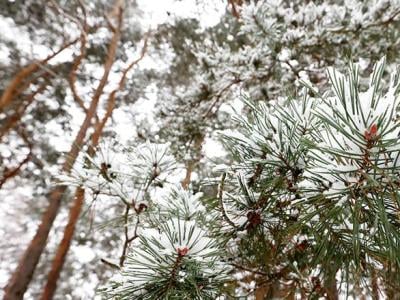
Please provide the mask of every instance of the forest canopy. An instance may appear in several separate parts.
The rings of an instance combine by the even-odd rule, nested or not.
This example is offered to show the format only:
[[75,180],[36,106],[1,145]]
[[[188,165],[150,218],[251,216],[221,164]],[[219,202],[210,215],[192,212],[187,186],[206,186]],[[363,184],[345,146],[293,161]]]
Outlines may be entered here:
[[4,300],[33,299],[395,299],[400,298],[400,68],[400,0],[312,0],[153,0],[1,0],[0,6],[0,292]]

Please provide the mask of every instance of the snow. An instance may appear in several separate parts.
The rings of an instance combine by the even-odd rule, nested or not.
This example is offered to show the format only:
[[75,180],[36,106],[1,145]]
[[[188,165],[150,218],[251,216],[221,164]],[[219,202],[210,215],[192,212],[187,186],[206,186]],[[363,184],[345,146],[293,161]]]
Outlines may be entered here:
[[[316,195],[322,186],[324,196],[336,200],[336,206],[340,208],[355,203],[348,186],[366,186],[366,182],[359,183],[360,156],[365,153],[365,131],[379,120],[378,133],[379,138],[388,141],[397,140],[397,125],[393,116],[399,105],[399,98],[394,95],[396,87],[392,85],[388,92],[377,101],[377,87],[372,84],[367,91],[359,93],[360,102],[352,107],[354,96],[354,87],[350,78],[332,69],[328,73],[340,83],[333,83],[337,93],[324,98],[325,103],[305,101],[307,105],[299,105],[300,101],[292,102],[281,110],[262,105],[255,108],[256,112],[252,119],[241,116],[242,110],[248,104],[240,101],[241,92],[239,88],[232,93],[232,101],[221,105],[220,112],[237,115],[235,120],[243,125],[244,131],[228,130],[223,132],[242,155],[243,165],[221,165],[222,169],[238,176],[252,202],[261,195],[252,192],[246,183],[255,164],[260,162],[266,165],[305,169],[304,180],[293,185],[293,189],[306,188]],[[136,185],[138,180],[149,174],[156,174],[170,184],[180,184],[172,156],[167,153],[169,145],[148,144],[137,146],[135,152],[129,155],[121,150],[110,149],[106,146],[99,156],[90,159],[93,164],[92,170],[86,170],[83,158],[77,164],[72,175],[61,178],[72,184],[83,184],[95,191],[104,188],[104,194],[111,194],[126,200],[135,192],[135,200],[148,204],[152,201],[160,205],[162,213],[177,207],[191,216],[204,213],[205,209],[198,200],[201,195],[170,188],[158,189],[150,193],[149,201]],[[215,259],[211,255],[215,250],[207,230],[196,220],[171,219],[159,224],[168,230],[162,231],[158,228],[140,228],[141,236],[156,243],[160,254],[175,257],[178,249],[188,249],[188,255],[203,262]],[[204,10],[195,5],[195,0],[179,1],[138,0],[139,7],[144,10],[144,23],[150,28],[162,22],[173,22],[173,16],[198,16],[200,11],[203,28],[219,21],[222,12],[226,7],[226,3],[209,1]],[[286,8],[269,0],[269,9],[289,22],[312,24],[325,12],[341,19],[345,18],[345,11],[339,7],[329,9],[310,3],[297,13],[290,7]],[[155,120],[157,87],[149,86],[146,95],[148,99],[141,98],[131,107],[139,121],[151,123],[150,131],[158,129]],[[248,220],[246,216],[248,210],[243,208],[249,201],[231,191],[223,194],[224,207],[229,218],[238,226],[244,225]],[[271,37],[280,39],[284,42],[295,42],[302,39],[310,43],[325,32],[318,28],[311,33],[299,28],[290,28],[282,33],[273,20],[269,20],[266,27],[271,28]],[[125,111],[116,108],[114,119],[119,142],[125,145],[137,133]],[[256,49],[248,47],[230,61],[222,55],[222,60],[228,64],[233,62],[248,66],[267,55],[269,49],[261,42]],[[289,154],[303,150],[303,138],[315,138],[304,133],[320,124],[315,119],[324,122],[324,116],[333,122],[324,124],[332,131],[323,131],[315,141],[318,147],[291,160]],[[226,153],[214,135],[205,139],[203,149],[207,159],[222,158]],[[72,248],[80,264],[87,264],[95,260],[96,254],[88,245],[77,245]],[[355,26],[370,19],[362,13],[359,3],[352,1],[351,20]],[[59,151],[67,151],[73,136],[65,134],[49,141]],[[250,6],[244,13],[244,19],[268,12],[261,0],[257,5]],[[278,59],[295,67],[299,65],[299,61],[290,59],[293,53],[284,47],[278,54]],[[71,109],[73,117],[73,133],[75,133],[84,115],[77,107]],[[77,291],[83,295],[94,288],[95,278],[90,278],[90,282],[85,283]],[[61,125],[51,120],[46,126],[48,133],[62,132]],[[140,68],[156,67],[157,63],[150,56],[141,62]],[[99,66],[89,64],[86,69],[96,77],[100,77]],[[0,27],[14,28],[12,21],[0,17]],[[22,32],[20,46],[27,49],[32,47],[27,40],[26,34]],[[242,73],[230,65],[230,70],[237,72],[245,79],[251,78],[253,70]],[[214,86],[220,89],[230,82],[231,78],[221,76],[221,81]],[[279,220],[266,211],[264,216],[271,224]],[[144,251],[139,250],[134,256],[152,261]],[[349,122],[344,124],[337,117],[350,112]],[[49,50],[35,47],[34,56],[41,56]],[[18,192],[22,196],[30,197],[32,191],[26,188]],[[351,230],[354,224],[345,218],[343,226]],[[322,157],[329,159],[308,165],[310,160]],[[369,150],[372,155],[383,156],[376,147]],[[6,60],[9,53],[0,49],[0,59]],[[82,87],[78,89],[86,94],[91,94],[91,87]],[[300,71],[300,77],[309,82],[307,71]],[[281,202],[294,200],[293,195],[284,195]],[[112,72],[109,79],[114,83],[118,80],[116,73]],[[244,33],[255,31],[251,26],[241,28]],[[399,146],[392,143],[391,148],[395,154],[399,152]],[[12,153],[7,149],[0,149],[5,158]],[[112,165],[102,173],[102,164],[106,162]],[[65,59],[73,54],[69,50],[59,59]],[[321,222],[319,215],[315,215],[310,222]],[[184,281],[187,273],[179,271],[180,280]],[[252,281],[245,287],[252,290],[256,282]],[[361,60],[363,70],[368,66],[367,60]],[[5,197],[5,208],[13,200]],[[281,70],[290,71],[290,66],[284,64]],[[296,216],[299,212],[290,209],[291,216]],[[380,1],[375,9],[380,10],[383,5]],[[147,275],[153,275],[157,271],[150,269]],[[245,237],[245,233],[240,232],[237,239]],[[268,62],[263,62],[263,68],[268,69]],[[340,28],[329,26],[329,30],[333,31]],[[5,34],[5,39],[12,39],[12,35]],[[199,75],[199,82],[208,82]],[[115,181],[108,178],[115,172]],[[170,205],[171,199],[176,201],[176,206]],[[104,38],[105,33],[99,32],[99,38]],[[109,157],[110,152],[115,152],[116,157]],[[5,275],[0,270],[0,282]],[[210,220],[215,215],[208,215],[205,219]],[[386,180],[379,178],[383,184],[387,184]],[[274,103],[280,105],[281,101],[277,99]],[[331,124],[342,126],[341,130]],[[176,193],[171,198],[167,193]],[[122,159],[123,154],[130,159]],[[296,199],[299,204],[304,199]],[[298,241],[306,238],[299,236]],[[228,40],[234,39],[230,34]],[[72,102],[70,95],[67,101]],[[212,272],[211,268],[204,272]],[[287,179],[294,179],[287,175]],[[345,88],[341,89],[342,82]]]
[[77,245],[72,248],[72,250],[74,253],[77,259],[81,264],[85,264],[89,263],[95,259],[96,255],[92,248],[88,246],[82,245]]
[[198,18],[200,21],[203,27],[213,26],[220,21],[220,18],[225,9],[226,5],[223,1],[208,0],[202,5],[198,5],[197,0],[181,0],[177,1],[171,0],[165,0],[161,1],[157,0],[138,0],[137,2],[139,7],[144,11],[144,25],[153,26],[156,24],[172,22],[173,17],[177,17]]

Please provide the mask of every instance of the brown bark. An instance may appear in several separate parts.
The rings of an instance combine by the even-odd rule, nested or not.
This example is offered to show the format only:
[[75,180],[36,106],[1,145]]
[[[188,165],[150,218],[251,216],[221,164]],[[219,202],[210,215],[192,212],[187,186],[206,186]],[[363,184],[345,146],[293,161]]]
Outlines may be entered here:
[[53,261],[51,270],[48,275],[47,282],[41,299],[52,299],[56,289],[61,270],[64,264],[65,259],[71,243],[75,230],[76,224],[81,212],[84,201],[84,190],[80,187],[76,189],[75,198],[73,205],[70,210],[68,223],[64,231],[64,234],[61,242],[58,247],[56,255]]
[[325,290],[327,295],[327,299],[330,300],[335,300],[339,299],[338,297],[337,282],[335,278],[333,277],[325,281]]
[[262,285],[257,287],[255,291],[255,299],[258,300],[262,300],[266,299],[265,297],[267,296],[270,290],[270,284],[264,284]]
[[29,148],[29,152],[26,156],[16,167],[6,170],[0,180],[0,190],[4,184],[10,179],[16,176],[20,171],[23,166],[31,160],[32,156],[32,150],[33,146],[31,142],[28,139],[25,133],[21,129],[20,134],[20,135]]
[[[92,147],[96,147],[97,146],[105,125],[108,120],[111,116],[112,113],[115,106],[117,93],[122,90],[125,84],[126,78],[129,71],[144,58],[145,54],[147,50],[148,43],[148,39],[149,35],[146,35],[144,42],[144,46],[143,47],[139,58],[131,62],[123,72],[119,82],[117,88],[112,91],[109,96],[107,104],[106,112],[101,121],[98,122],[94,133],[92,137]],[[93,148],[89,150],[89,155],[94,155],[94,152],[90,154],[90,151],[94,151]]]
[[40,224],[34,237],[30,243],[8,283],[5,289],[5,294],[3,300],[10,300],[23,299],[23,296],[33,276],[34,271],[45,246],[49,232],[56,216],[62,196],[66,189],[66,186],[59,186],[52,190],[49,196],[49,205],[42,217],[41,224]]
[[232,10],[232,14],[235,18],[240,19],[240,14],[237,8],[237,6],[241,6],[242,4],[242,0],[228,0],[228,2],[231,6]]
[[258,286],[255,291],[255,296],[256,300],[273,299],[277,299],[294,300],[295,298],[295,287],[291,285],[283,285],[278,282],[280,281],[270,281],[272,282],[267,282]]
[[[87,113],[87,109],[81,96],[78,94],[76,86],[77,73],[80,66],[83,60],[86,56],[86,52],[87,36],[89,29],[87,22],[86,8],[79,0],[80,5],[84,18],[82,24],[76,19],[72,18],[72,21],[78,25],[81,29],[80,42],[80,50],[78,55],[74,59],[68,78],[68,82],[74,99],[81,108]],[[52,2],[58,12],[64,14],[71,19],[71,17],[62,10],[53,0]],[[98,120],[96,114],[96,120]]]
[[[66,190],[66,186],[58,186],[50,192],[49,201],[49,205],[42,217],[41,223],[38,228],[36,233],[23,255],[15,271],[9,281],[5,289],[5,293],[4,300],[11,300],[22,299],[25,292],[31,280],[40,257],[45,247],[50,230],[57,215],[60,207],[63,194]],[[122,22],[122,7],[119,5],[117,23],[117,27],[113,27],[113,35],[109,46],[106,60],[104,66],[104,73],[94,94],[87,112],[86,116],[74,141],[63,165],[63,172],[69,173],[82,147],[88,129],[97,110],[98,103],[108,79],[109,74],[115,58],[118,42],[120,38],[120,30]],[[3,103],[7,104],[7,101]]]
[[[181,183],[181,185],[186,191],[188,188],[191,180],[191,176],[196,166],[199,162],[201,157],[199,154],[197,157],[189,161],[186,166],[186,171],[185,176]],[[202,146],[204,140],[204,136],[202,134],[201,136],[195,137],[194,140],[194,150],[199,153],[201,152]]]
[[373,268],[371,271],[371,286],[372,290],[371,292],[371,296],[373,300],[379,300],[380,296],[379,290],[378,277],[376,272]]
[[24,83],[31,75],[37,71],[45,64],[64,50],[78,41],[78,39],[73,40],[73,41],[63,45],[59,50],[50,55],[44,59],[40,61],[36,61],[26,66],[19,71],[13,78],[9,84],[4,91],[0,99],[0,112],[4,111],[4,110],[12,101],[17,94],[19,94],[29,86],[29,84],[24,85],[23,89],[20,88]]
[[[66,226],[62,240],[57,249],[55,257],[52,263],[51,270],[48,275],[48,278],[41,299],[44,300],[52,299],[57,287],[57,282],[60,276],[65,260],[73,238],[75,230],[84,202],[84,189],[80,187],[76,191],[74,204],[71,208],[67,226]],[[97,122],[95,130],[91,138],[91,146],[88,150],[88,155],[93,156],[95,153],[95,148],[98,144],[105,126],[108,120],[111,116],[115,106],[117,92],[122,90],[128,73],[144,56],[147,49],[147,45],[148,37],[146,37],[140,57],[136,60],[129,64],[127,68],[123,72],[117,88],[111,92],[108,99],[106,112],[101,121]]]
[[186,166],[186,171],[185,176],[181,183],[182,187],[186,190],[188,189],[191,179],[191,175],[194,169],[195,164],[196,163],[192,160],[188,162]]
[[2,139],[5,135],[6,135],[11,128],[15,127],[15,126],[20,120],[27,109],[32,103],[37,95],[43,92],[46,88],[48,84],[49,83],[45,82],[34,92],[32,94],[28,95],[26,100],[23,106],[21,106],[9,117],[5,120],[4,124],[0,129],[0,143]]
[[337,300],[339,297],[337,286],[337,282],[336,277],[337,269],[335,265],[331,262],[330,266],[327,267],[326,274],[324,281],[324,291],[326,292],[327,298],[329,300]]

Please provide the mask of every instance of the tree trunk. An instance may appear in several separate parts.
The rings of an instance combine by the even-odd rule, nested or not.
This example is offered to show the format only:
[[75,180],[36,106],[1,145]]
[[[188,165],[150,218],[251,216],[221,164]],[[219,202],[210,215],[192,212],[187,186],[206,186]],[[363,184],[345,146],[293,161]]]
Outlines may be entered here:
[[[32,278],[40,257],[45,247],[50,230],[57,215],[61,204],[62,196],[66,189],[65,186],[59,186],[51,191],[49,199],[50,203],[43,216],[37,232],[27,248],[18,264],[17,268],[10,279],[5,289],[5,293],[4,300],[15,300],[22,299]],[[108,54],[104,66],[104,73],[94,94],[85,118],[66,158],[63,168],[63,172],[69,173],[83,145],[86,134],[93,118],[96,113],[99,100],[107,83],[109,74],[115,58],[118,42],[120,38],[120,30],[122,22],[122,10],[121,1],[117,1],[116,5],[113,9],[119,13],[113,16],[117,18],[117,28],[112,28],[113,34],[112,39],[108,48]],[[8,98],[2,100],[2,107],[9,103]]]
[[46,285],[41,299],[44,300],[52,299],[56,290],[58,280],[68,251],[75,231],[76,224],[79,218],[82,208],[84,201],[84,190],[79,187],[76,191],[75,196],[75,200],[73,205],[70,211],[68,223],[65,229],[63,237],[61,242],[58,247],[57,252],[53,261],[51,270],[49,273]]
[[201,153],[202,145],[204,141],[204,137],[205,136],[201,135],[194,138],[194,149],[197,153],[198,155],[187,163],[186,168],[185,178],[182,180],[181,185],[185,190],[187,190],[189,186],[191,179],[192,172],[193,172],[196,166],[199,162],[201,158]]
[[371,292],[371,296],[373,300],[379,300],[380,296],[379,295],[379,289],[378,278],[375,270],[373,268],[371,271],[371,286],[372,290]]
[[[27,89],[29,86],[29,82],[28,78],[33,74],[40,69],[42,65],[46,64],[50,60],[55,57],[64,50],[78,41],[78,39],[73,40],[73,41],[63,45],[59,50],[50,55],[44,59],[40,61],[35,61],[21,69],[13,78],[5,89],[0,99],[0,112],[4,111],[7,106],[11,103],[15,96],[23,92],[23,90]],[[27,79],[28,80],[28,84],[25,84],[21,91],[20,87],[21,87]]]
[[[74,203],[70,211],[68,223],[64,232],[63,239],[59,245],[49,273],[47,281],[42,296],[42,300],[52,299],[57,287],[57,282],[60,276],[65,260],[73,238],[75,230],[84,202],[84,189],[80,187],[76,190]],[[91,146],[88,150],[88,156],[95,156],[95,148],[98,146],[103,130],[115,107],[117,92],[121,90],[124,86],[128,72],[138,63],[143,59],[147,48],[148,36],[146,36],[140,57],[129,64],[122,74],[117,88],[110,93],[107,104],[106,112],[101,121],[97,121],[95,130],[91,138]]]
[[44,82],[35,92],[27,96],[27,99],[24,104],[17,108],[15,112],[9,117],[5,120],[1,128],[0,129],[0,141],[1,143],[3,137],[8,133],[8,131],[15,127],[22,117],[27,109],[32,103],[35,99],[36,95],[40,94],[47,88],[48,82]]
[[66,190],[66,186],[59,186],[51,191],[49,198],[50,204],[43,216],[40,224],[34,237],[31,241],[19,263],[18,266],[5,289],[5,295],[3,300],[11,300],[22,299],[27,287],[33,276],[34,271],[46,244],[48,235],[58,211],[63,194]]
[[336,266],[332,264],[330,268],[330,271],[326,273],[328,274],[324,280],[324,287],[327,295],[327,299],[330,300],[337,300],[339,296],[338,295],[337,283],[336,276],[337,270]]
[[337,282],[335,278],[333,277],[326,281],[325,282],[325,287],[327,295],[328,300],[335,300],[339,299],[338,297]]

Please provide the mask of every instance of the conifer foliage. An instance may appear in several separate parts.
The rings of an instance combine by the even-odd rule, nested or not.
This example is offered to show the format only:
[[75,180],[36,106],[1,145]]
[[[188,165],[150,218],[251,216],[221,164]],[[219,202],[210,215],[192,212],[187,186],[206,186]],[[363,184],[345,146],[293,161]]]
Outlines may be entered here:
[[[398,140],[400,125],[398,116],[400,84],[398,73],[392,74],[390,82],[385,82],[385,59],[381,59],[374,67],[367,84],[360,79],[358,65],[350,64],[344,75],[335,69],[328,69],[329,88],[323,93],[305,83],[299,99],[278,100],[268,105],[243,99],[250,111],[249,116],[236,116],[237,130],[226,132],[221,138],[233,158],[232,164],[224,168],[217,195],[208,201],[169,182],[171,171],[180,168],[167,153],[167,148],[154,145],[145,145],[146,155],[140,146],[128,163],[121,164],[125,171],[115,170],[106,174],[101,166],[84,165],[97,180],[88,181],[84,174],[81,181],[97,193],[114,194],[135,211],[126,227],[135,224],[134,239],[121,270],[101,292],[108,299],[180,299],[227,299],[235,295],[247,295],[262,287],[269,297],[282,297],[296,294],[311,297],[327,297],[340,293],[382,293],[390,295],[399,289],[400,209],[399,193],[400,151]],[[132,157],[127,151],[121,151],[119,157]],[[127,193],[129,182],[138,183]],[[133,189],[140,198],[131,197]]]
[[[194,1],[198,7],[223,2],[219,21],[213,25],[182,15],[169,6],[166,21],[147,27],[150,16],[140,12],[147,1],[110,1],[12,0],[0,2],[0,23],[16,29],[15,34],[0,35],[0,69],[0,179],[1,217],[13,221],[1,246],[4,259],[0,259],[0,275],[13,272],[4,294],[7,299],[38,298],[44,273],[70,207],[68,222],[41,298],[74,298],[127,299],[337,299],[341,297],[397,299],[400,294],[400,127],[399,112],[400,74],[396,69],[400,47],[400,0],[313,0],[262,0]],[[48,203],[52,199],[38,231],[14,270],[15,260],[21,255],[23,235],[30,238],[33,221]],[[210,144],[226,147],[217,156],[209,155]],[[71,146],[63,165],[61,160],[64,143]],[[14,36],[29,41],[29,52]],[[75,285],[83,279],[87,280],[79,290]],[[69,248],[74,255],[66,259]],[[68,197],[75,190],[75,198]]]
[[[393,74],[390,83],[385,84],[383,78],[385,62],[383,58],[375,66],[368,85],[364,87],[360,82],[358,66],[350,64],[345,75],[331,68],[328,72],[330,89],[322,94],[311,87],[305,92],[302,100],[289,100],[271,107],[249,103],[252,113],[250,118],[239,118],[240,130],[226,137],[227,148],[231,150],[236,159],[231,172],[236,179],[233,191],[226,195],[229,204],[224,207],[228,229],[232,233],[246,229],[248,233],[237,241],[245,265],[250,265],[265,273],[260,279],[270,278],[268,289],[273,294],[282,289],[285,281],[305,294],[327,296],[332,280],[336,289],[336,278],[340,275],[339,281],[352,290],[356,287],[372,288],[371,280],[385,282],[387,291],[398,290],[398,283],[399,261],[399,197],[398,192],[399,122],[398,118],[399,94],[398,73]],[[264,248],[260,248],[257,241],[262,241]],[[273,288],[271,282],[280,283]]]

